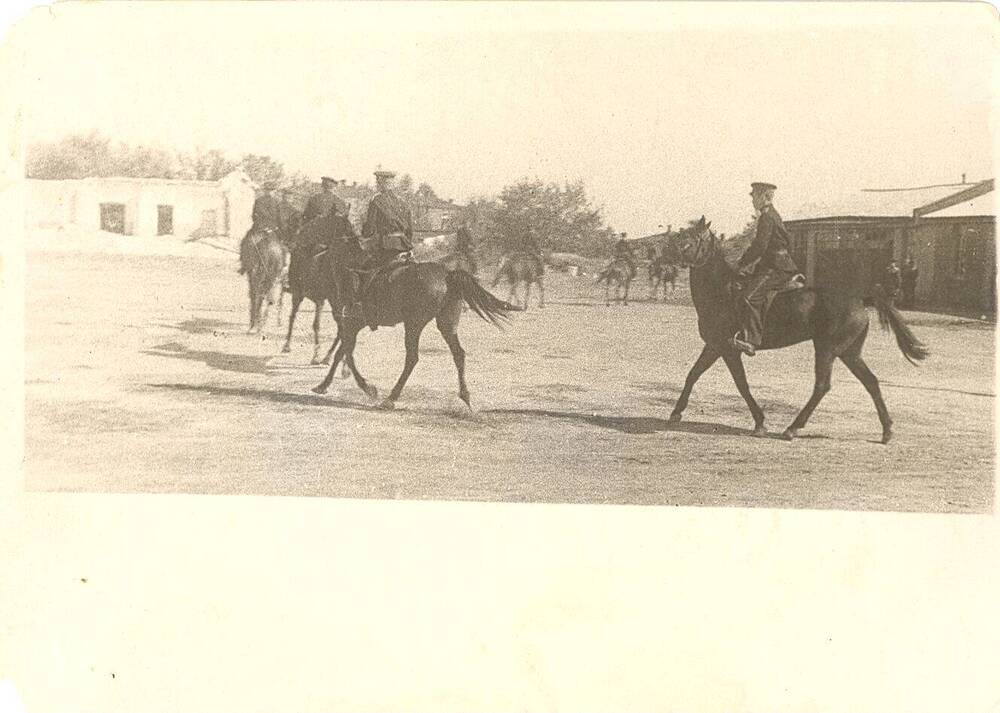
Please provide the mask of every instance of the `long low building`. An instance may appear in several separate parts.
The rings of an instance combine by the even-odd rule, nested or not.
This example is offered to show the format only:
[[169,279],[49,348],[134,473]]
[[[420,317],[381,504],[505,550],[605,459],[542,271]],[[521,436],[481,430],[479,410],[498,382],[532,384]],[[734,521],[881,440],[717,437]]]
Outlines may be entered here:
[[884,276],[886,266],[893,260],[900,264],[912,256],[919,271],[916,289],[917,303],[928,307],[959,308],[995,314],[997,266],[995,247],[996,206],[993,179],[973,183],[946,184],[914,188],[859,191],[834,203],[805,204],[786,214],[785,223],[792,237],[792,256],[804,270],[810,285],[847,287],[860,294],[868,293]]
[[217,181],[116,177],[92,177],[80,179],[51,180],[27,179],[25,214],[27,227],[75,226],[83,229],[139,236],[219,237],[238,242],[250,227],[255,187],[245,172],[238,169]]

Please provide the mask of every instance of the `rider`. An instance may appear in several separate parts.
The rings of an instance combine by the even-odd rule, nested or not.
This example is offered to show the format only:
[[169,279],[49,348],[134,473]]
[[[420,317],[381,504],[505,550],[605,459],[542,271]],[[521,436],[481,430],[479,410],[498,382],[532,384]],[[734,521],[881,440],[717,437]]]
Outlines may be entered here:
[[[412,215],[409,206],[391,189],[395,172],[379,170],[375,172],[377,192],[370,203],[362,229],[363,248],[367,256],[366,264],[353,267],[375,267],[375,271],[356,297],[350,285],[345,284],[345,305],[361,306],[366,300],[383,269],[401,259],[409,260],[411,256],[413,235]],[[371,313],[368,317],[368,324],[373,330],[377,328],[377,315]]]
[[334,207],[341,214],[347,214],[347,204],[332,191],[338,182],[334,179],[324,175],[321,179],[321,191],[308,199],[302,219],[303,225],[318,217],[325,215]]
[[634,257],[632,244],[627,239],[627,234],[622,232],[619,239],[614,245],[612,251],[613,259],[625,261],[629,265],[630,273],[630,277],[634,279],[636,275],[637,269],[636,263]]
[[754,239],[738,262],[740,274],[750,277],[741,296],[742,308],[742,329],[732,339],[732,347],[752,356],[763,341],[763,311],[770,291],[787,284],[800,271],[789,254],[790,237],[772,203],[776,185],[754,181],[750,195],[755,210],[759,215]]
[[273,180],[262,183],[261,194],[255,199],[252,210],[252,225],[241,242],[241,266],[238,273],[244,274],[246,270],[245,266],[247,263],[245,251],[256,246],[261,239],[270,234],[278,234],[280,229],[279,207],[273,193],[277,185]]

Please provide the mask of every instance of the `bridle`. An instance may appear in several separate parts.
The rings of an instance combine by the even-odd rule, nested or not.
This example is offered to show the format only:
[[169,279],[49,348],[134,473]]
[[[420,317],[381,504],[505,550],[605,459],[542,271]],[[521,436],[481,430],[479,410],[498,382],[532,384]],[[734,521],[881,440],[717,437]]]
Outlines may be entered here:
[[710,249],[704,249],[704,245],[706,241],[712,242],[713,237],[709,228],[705,227],[698,237],[691,241],[697,243],[695,250],[695,260],[688,260],[686,256],[687,248],[681,250],[680,254],[689,268],[700,268],[705,266],[711,258],[714,251]]

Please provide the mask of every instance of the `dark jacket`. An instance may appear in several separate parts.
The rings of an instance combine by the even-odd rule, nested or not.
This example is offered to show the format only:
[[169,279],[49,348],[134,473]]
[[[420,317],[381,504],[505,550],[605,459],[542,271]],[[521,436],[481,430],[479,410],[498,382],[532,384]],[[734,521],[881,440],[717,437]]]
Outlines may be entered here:
[[283,202],[278,204],[278,210],[279,224],[282,231],[289,237],[300,227],[302,213],[295,208],[290,202]]
[[267,194],[263,194],[255,200],[252,212],[252,229],[257,230],[278,230],[280,226],[279,208],[277,200],[272,196]]
[[366,219],[362,229],[362,236],[369,243],[368,247],[378,250],[404,252],[412,249],[413,232],[411,212],[407,204],[391,192],[387,191],[376,195],[369,205]]
[[738,262],[740,268],[744,267],[759,259],[758,269],[770,270],[777,270],[794,274],[800,272],[789,253],[791,239],[789,234],[784,226],[780,216],[774,207],[769,205],[765,207],[758,220],[754,240]]
[[334,207],[338,213],[343,214],[347,212],[347,205],[342,199],[331,192],[323,191],[312,196],[308,199],[302,219],[303,223],[308,222],[317,217],[324,215]]

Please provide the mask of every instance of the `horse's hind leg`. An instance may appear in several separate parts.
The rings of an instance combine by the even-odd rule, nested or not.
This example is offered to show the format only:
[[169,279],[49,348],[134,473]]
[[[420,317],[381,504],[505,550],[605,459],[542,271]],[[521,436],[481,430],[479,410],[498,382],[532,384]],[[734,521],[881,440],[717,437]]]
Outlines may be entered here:
[[848,349],[847,353],[840,355],[841,359],[851,372],[863,385],[873,399],[882,427],[882,443],[887,444],[892,438],[892,421],[882,395],[877,377],[872,372],[861,356],[861,351],[867,332],[867,327],[855,343]]
[[291,342],[294,324],[297,313],[303,299],[303,295],[299,294],[293,293],[292,298],[292,304],[287,333],[286,341],[282,349],[282,353],[289,353],[291,349]]
[[540,276],[537,281],[537,284],[539,292],[539,308],[545,308],[545,296],[543,280]]
[[747,404],[754,419],[754,428],[753,435],[759,437],[765,436],[767,432],[764,425],[764,413],[752,395],[750,391],[741,356],[737,354],[725,354],[723,358],[731,374],[739,392]]
[[691,392],[695,384],[702,374],[714,364],[719,359],[720,354],[706,344],[687,376],[684,387],[669,418],[669,423],[677,423],[681,421],[682,413],[687,407]]
[[817,347],[815,358],[815,379],[813,392],[806,404],[791,424],[782,434],[786,440],[791,440],[797,436],[797,432],[807,424],[808,420],[816,407],[831,387],[831,378],[834,356],[831,350],[825,347],[821,348]]
[[314,352],[310,364],[315,365],[322,363],[319,356],[320,348],[320,333],[323,302],[316,305],[312,327],[314,339]]
[[419,341],[421,333],[427,322],[414,322],[406,321],[405,326],[405,343],[406,353],[403,371],[387,398],[381,403],[380,407],[386,409],[393,409],[408,379],[419,359]]
[[525,281],[524,303],[523,304],[525,311],[529,308],[531,288],[532,283],[530,279]]
[[465,378],[465,352],[460,343],[457,332],[459,309],[446,306],[438,316],[436,322],[438,329],[451,351],[458,375],[459,397],[471,409],[470,395]]

